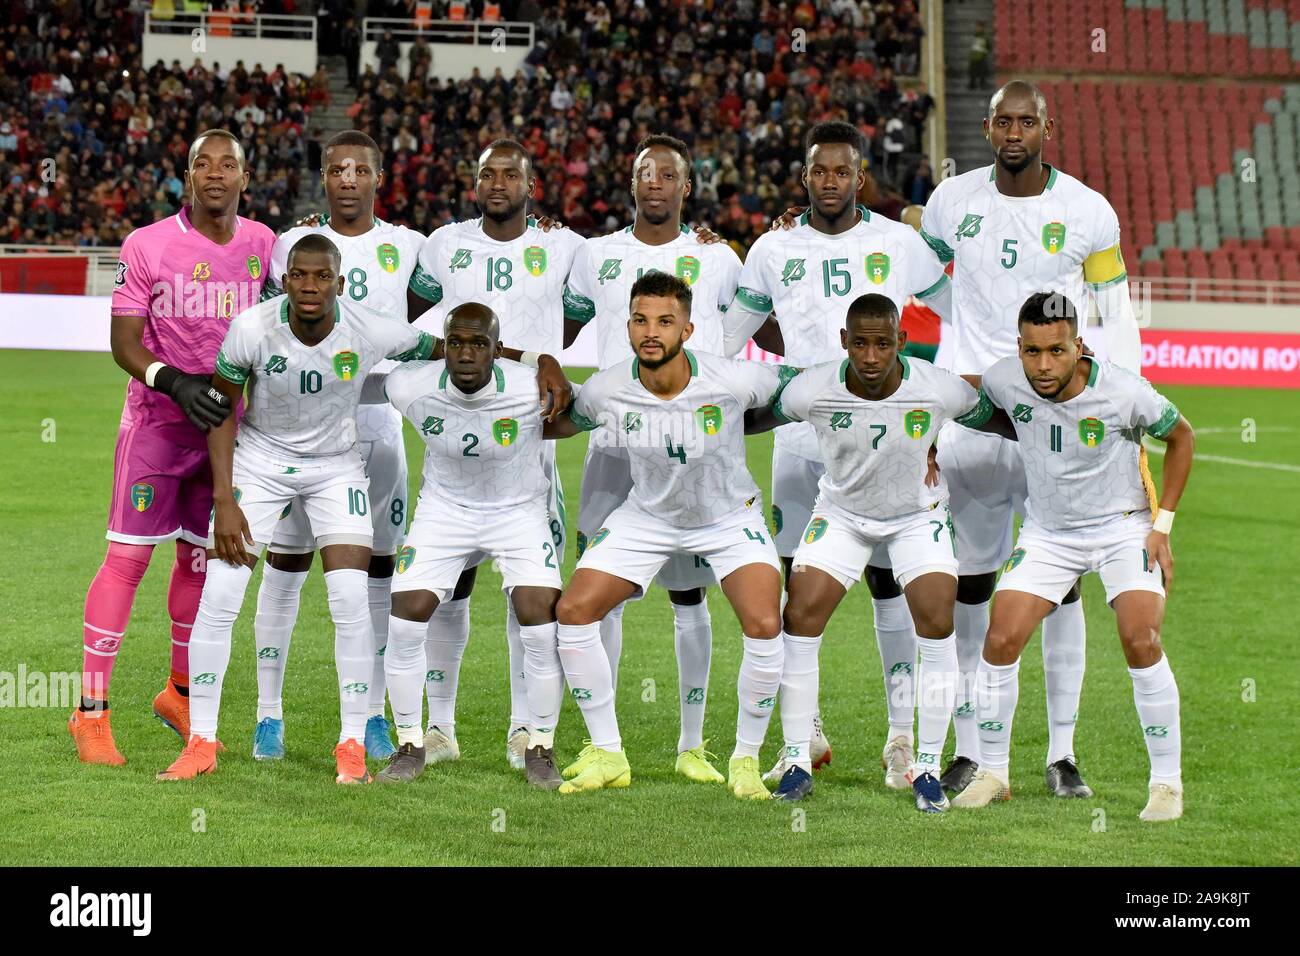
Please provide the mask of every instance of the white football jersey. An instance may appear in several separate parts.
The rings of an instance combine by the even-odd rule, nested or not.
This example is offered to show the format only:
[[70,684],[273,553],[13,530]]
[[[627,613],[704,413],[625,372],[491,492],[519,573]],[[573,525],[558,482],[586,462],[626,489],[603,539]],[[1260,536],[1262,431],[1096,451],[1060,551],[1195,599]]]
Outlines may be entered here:
[[521,237],[504,243],[492,239],[482,230],[482,217],[437,228],[424,243],[409,287],[435,306],[429,317],[440,331],[447,312],[465,302],[478,302],[491,308],[499,317],[502,343],[509,347],[558,356],[563,349],[564,306],[562,293],[573,262],[586,240],[573,231],[559,227],[545,232],[531,216]]
[[1023,301],[1036,292],[1061,292],[1075,305],[1084,337],[1100,357],[1104,357],[1104,337],[1086,329],[1089,304],[1085,284],[1100,289],[1127,279],[1119,248],[1119,222],[1107,199],[1074,178],[1052,167],[1041,195],[1019,198],[1002,195],[996,187],[994,165],[943,180],[925,205],[921,234],[944,263],[954,260],[952,326],[951,368],[960,374],[979,374],[999,359],[1017,354],[1017,317]]
[[367,374],[387,357],[400,362],[430,358],[434,345],[433,337],[404,322],[393,321],[340,298],[334,328],[317,346],[306,346],[291,332],[288,296],[277,296],[244,311],[233,320],[216,359],[216,371],[231,382],[248,386],[246,410],[238,426],[239,439],[272,454],[311,457],[341,454],[357,444],[356,420],[363,382]]
[[454,383],[443,360],[407,364],[388,374],[384,389],[391,404],[412,423],[427,446],[420,497],[430,507],[443,499],[470,510],[506,508],[535,501],[544,502],[550,489],[543,462],[542,422],[537,399],[536,370],[512,361],[499,359],[487,384],[474,394],[463,393]]
[[691,380],[680,394],[666,402],[649,392],[639,380],[638,360],[632,359],[597,373],[582,386],[570,409],[570,418],[583,429],[602,429],[592,440],[628,449],[633,486],[627,499],[645,513],[676,527],[691,528],[707,525],[743,507],[758,494],[758,488],[748,470],[745,456],[744,411],[770,404],[793,369],[683,350],[691,366]]
[[[799,368],[844,359],[840,336],[849,306],[862,295],[876,292],[891,299],[901,314],[910,296],[933,296],[948,281],[942,265],[913,228],[858,207],[862,218],[853,228],[834,236],[814,230],[806,212],[792,229],[765,233],[756,240],[746,259],[729,321],[736,321],[744,311],[756,316],[774,312],[785,344],[785,361]],[[809,424],[778,429],[775,442],[784,452],[812,460],[821,460],[816,435]]]
[[943,423],[971,411],[978,403],[978,393],[965,380],[922,360],[899,356],[903,369],[901,385],[892,395],[880,401],[868,401],[849,392],[845,377],[851,373],[847,359],[815,366],[794,377],[781,393],[775,411],[787,420],[813,424],[826,470],[819,482],[819,500],[827,500],[849,513],[876,520],[892,519],[928,509],[948,496],[942,477],[938,488],[925,486],[928,451]]
[[1142,434],[1165,438],[1178,422],[1180,411],[1141,377],[1112,363],[1092,361],[1087,385],[1080,394],[1063,403],[1039,397],[1026,378],[1019,356],[996,361],[981,377],[980,405],[958,423],[982,424],[994,407],[1004,409],[1014,424],[1028,487],[1027,512],[1038,526],[1050,530],[1072,531],[1090,529],[1134,511],[1150,511],[1155,491],[1139,462]]
[[652,246],[636,238],[632,225],[618,232],[589,240],[576,259],[564,295],[565,317],[585,324],[595,319],[599,368],[606,369],[633,357],[627,329],[632,285],[645,273],[658,270],[684,279],[692,289],[691,321],[694,327],[689,343],[693,352],[722,355],[725,333],[723,315],[734,294],[741,267],[738,255],[725,242],[701,243],[685,225],[671,242]]

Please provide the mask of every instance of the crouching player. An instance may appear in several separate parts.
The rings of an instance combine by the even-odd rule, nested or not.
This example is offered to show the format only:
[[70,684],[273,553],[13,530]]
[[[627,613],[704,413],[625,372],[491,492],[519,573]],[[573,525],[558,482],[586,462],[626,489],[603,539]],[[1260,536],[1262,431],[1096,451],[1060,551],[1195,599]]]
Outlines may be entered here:
[[927,485],[928,451],[942,424],[977,407],[977,391],[956,375],[900,353],[906,342],[895,303],[881,294],[866,294],[851,303],[840,336],[848,359],[812,366],[789,383],[769,418],[812,423],[827,470],[820,480],[816,505],[794,557],[784,615],[785,665],[780,702],[787,768],[774,793],[778,799],[799,800],[812,791],[810,740],[819,687],[818,652],[826,624],[850,588],[863,574],[874,553],[877,566],[891,568],[906,598],[920,641],[918,745],[908,774],[918,810],[942,813],[949,805],[936,776],[956,694],[958,663],[952,629],[958,564],[943,480]]
[[[1025,466],[1028,489],[1027,516],[997,588],[977,676],[976,699],[980,741],[980,769],[970,786],[952,802],[959,807],[979,807],[1010,797],[1009,748],[1017,699],[1019,656],[1037,626],[1085,572],[1097,571],[1115,614],[1150,762],[1149,801],[1139,817],[1147,822],[1177,819],[1182,813],[1179,692],[1159,637],[1173,564],[1169,538],[1175,511],[1191,470],[1194,433],[1176,407],[1133,372],[1083,355],[1076,313],[1069,300],[1056,293],[1037,293],[1027,299],[1019,311],[1019,356],[996,361],[982,376],[979,408],[958,423],[977,426],[995,414],[1010,414]],[[1139,459],[1144,433],[1168,444],[1158,513],[1153,482]]]
[[342,298],[339,250],[323,235],[310,235],[298,241],[288,255],[284,295],[266,301],[236,316],[219,351],[212,385],[234,404],[248,384],[248,407],[237,431],[233,417],[208,434],[214,483],[213,546],[192,639],[191,735],[180,757],[158,778],[170,780],[187,779],[214,770],[220,745],[216,737],[221,690],[230,655],[231,635],[253,568],[287,504],[304,509],[320,548],[331,616],[335,624],[335,652],[343,726],[335,752],[338,783],[369,783],[363,745],[371,668],[367,573],[373,532],[368,511],[368,481],[358,449],[355,422],[365,374],[385,358],[406,361],[431,357],[436,339],[412,326],[386,319]]
[[773,366],[684,350],[691,333],[691,286],[675,276],[652,270],[636,281],[630,292],[629,338],[635,358],[596,373],[576,395],[563,434],[600,427],[608,431],[608,440],[629,450],[632,490],[590,540],[558,608],[559,653],[565,675],[588,728],[593,748],[583,769],[559,789],[564,793],[630,785],[631,773],[618,730],[610,666],[600,638],[600,621],[611,611],[644,590],[674,554],[691,553],[707,560],[740,621],[745,646],[738,681],[739,709],[736,750],[730,762],[728,786],[740,798],[768,799],[756,762],[780,685],[783,651],[780,635],[780,565],[762,516],[760,493],[745,464],[744,413],[772,402],[786,377]]
[[557,652],[555,607],[560,595],[559,556],[551,535],[548,507],[550,481],[546,470],[536,368],[500,359],[499,317],[485,305],[467,302],[451,310],[445,324],[445,360],[407,365],[388,373],[384,386],[389,401],[413,424],[428,447],[414,521],[397,559],[385,669],[398,737],[398,750],[377,777],[382,782],[410,782],[424,770],[426,756],[421,711],[426,676],[425,637],[433,611],[451,596],[463,571],[483,557],[498,562],[524,647],[524,677],[529,716],[525,771],[529,784],[555,790],[563,782],[553,758],[553,739],[563,694],[563,677]]

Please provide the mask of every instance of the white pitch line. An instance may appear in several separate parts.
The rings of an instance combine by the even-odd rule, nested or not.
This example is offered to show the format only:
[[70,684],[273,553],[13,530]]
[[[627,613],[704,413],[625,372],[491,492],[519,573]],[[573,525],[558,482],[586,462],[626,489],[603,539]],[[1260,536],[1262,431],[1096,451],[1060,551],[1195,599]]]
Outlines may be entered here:
[[[1200,453],[1194,453],[1194,459],[1211,462],[1235,465],[1252,468],[1279,471],[1300,474],[1300,466],[1282,463],[1264,462]],[[1143,446],[1152,454],[1165,455],[1165,448],[1145,441]]]

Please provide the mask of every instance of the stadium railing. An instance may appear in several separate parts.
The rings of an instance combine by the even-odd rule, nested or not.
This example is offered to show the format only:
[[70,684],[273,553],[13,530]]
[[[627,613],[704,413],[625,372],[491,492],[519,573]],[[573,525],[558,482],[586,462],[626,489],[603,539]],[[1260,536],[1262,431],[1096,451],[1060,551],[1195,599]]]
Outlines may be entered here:
[[432,20],[423,21],[404,18],[364,18],[362,28],[362,42],[379,42],[386,31],[391,31],[394,39],[400,42],[423,38],[426,42],[475,45],[490,45],[495,42],[531,49],[535,44],[535,25],[527,22]]
[[172,35],[197,31],[212,36],[258,39],[295,40],[316,40],[317,21],[315,17],[284,15],[256,15],[233,12],[212,11],[199,13],[179,13],[166,17],[159,17],[153,13],[146,13],[144,35]]

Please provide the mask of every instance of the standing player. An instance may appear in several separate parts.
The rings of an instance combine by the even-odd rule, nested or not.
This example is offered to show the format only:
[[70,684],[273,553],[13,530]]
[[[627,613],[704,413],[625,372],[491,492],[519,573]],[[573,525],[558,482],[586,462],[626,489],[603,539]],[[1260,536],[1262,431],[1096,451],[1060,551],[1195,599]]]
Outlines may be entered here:
[[[1090,343],[1096,354],[1136,373],[1140,366],[1140,339],[1131,311],[1116,214],[1103,196],[1042,161],[1042,148],[1053,132],[1044,97],[1034,85],[1015,80],[993,95],[984,128],[995,154],[995,164],[942,181],[922,213],[923,236],[944,263],[955,260],[952,301],[951,349],[943,348],[957,374],[980,374],[996,360],[1016,354],[1016,309],[1032,292],[1060,291],[1086,319],[1088,294],[1096,301],[1105,328]],[[989,620],[988,606],[998,569],[1010,550],[1013,510],[1023,510],[1024,468],[1015,448],[1004,439],[949,426],[940,437],[938,462],[948,480],[961,564],[955,630],[963,676],[955,718],[957,757],[942,777],[948,792],[959,793],[974,775],[977,734],[970,683]],[[1044,621],[1043,650],[1049,732],[1046,779],[1049,790],[1062,797],[1092,796],[1078,771],[1074,751],[1074,734],[1084,670],[1086,632],[1078,589],[1072,589]]]
[[[566,341],[576,337],[581,328],[595,319],[599,369],[609,369],[630,358],[626,320],[630,291],[642,276],[656,270],[679,278],[692,289],[695,352],[722,355],[724,346],[723,314],[735,291],[741,261],[726,243],[702,242],[681,223],[682,205],[691,192],[689,151],[684,142],[668,135],[652,135],[638,143],[631,184],[635,207],[634,224],[619,232],[589,240],[575,261],[565,293]],[[670,555],[657,580],[667,590],[674,615],[681,726],[676,771],[698,782],[723,782],[723,776],[707,761],[703,736],[712,640],[711,620],[705,598],[707,586],[715,582],[715,574],[698,554]],[[610,515],[628,496],[633,482],[628,450],[602,431],[590,440],[584,465],[579,520],[579,556]],[[615,685],[622,645],[623,606],[601,615],[600,633]],[[590,747],[565,771],[566,777],[580,773],[594,751]]]
[[389,374],[385,383],[388,399],[418,429],[427,447],[419,502],[412,528],[398,563],[390,628],[392,646],[386,658],[400,748],[377,779],[394,782],[411,781],[423,771],[426,757],[420,715],[425,679],[425,641],[429,618],[454,589],[467,563],[486,557],[498,562],[525,648],[525,683],[529,713],[525,773],[530,784],[552,790],[563,783],[553,759],[554,733],[562,698],[562,673],[557,653],[555,607],[560,595],[559,554],[549,527],[550,478],[544,465],[543,423],[536,400],[536,371],[519,363],[497,360],[500,326],[493,311],[477,303],[466,303],[450,311],[445,328],[446,361],[409,364]]
[[[321,234],[340,250],[345,301],[358,303],[392,320],[401,321],[406,315],[405,291],[425,237],[411,229],[381,221],[374,216],[374,196],[384,177],[379,146],[364,132],[349,129],[332,137],[322,152],[322,176],[329,212],[322,225],[294,227],[278,239],[271,255],[271,282],[279,283],[286,271],[289,250],[305,235]],[[387,759],[394,751],[384,713],[385,697],[384,659],[389,611],[389,592],[396,558],[406,528],[407,470],[400,415],[391,405],[363,405],[356,418],[357,436],[369,483],[369,510],[374,533],[368,576],[369,609],[374,637],[365,742],[366,752],[374,759]],[[276,525],[263,570],[255,620],[259,699],[253,755],[258,759],[278,759],[284,756],[284,730],[281,697],[289,645],[315,544],[304,509],[290,505],[289,514]]]
[[784,616],[785,664],[780,699],[787,768],[774,795],[798,801],[812,791],[810,740],[819,684],[818,653],[825,626],[850,587],[860,579],[873,553],[883,552],[906,597],[920,640],[918,746],[909,774],[918,810],[942,813],[949,806],[937,776],[956,694],[958,667],[953,630],[953,610],[957,586],[957,555],[942,479],[927,487],[928,453],[933,437],[944,422],[971,411],[977,404],[977,392],[963,380],[924,361],[902,356],[906,341],[896,304],[881,294],[865,294],[851,303],[840,338],[849,358],[816,366],[797,376],[782,393],[772,418],[813,423],[825,465],[813,514],[794,556]]
[[111,338],[114,360],[131,376],[115,453],[113,495],[108,518],[108,552],[86,595],[83,641],[83,698],[68,723],[81,762],[120,765],[126,762],[114,743],[109,720],[108,686],[137,589],[157,543],[176,540],[175,557],[168,593],[172,646],[170,678],[153,703],[154,713],[185,740],[189,735],[188,645],[204,579],[203,549],[208,546],[208,517],[212,504],[212,481],[204,432],[226,420],[232,406],[208,384],[217,352],[232,318],[259,300],[274,238],[269,228],[236,215],[240,196],[249,181],[243,149],[234,135],[215,129],[201,135],[191,144],[185,179],[190,202],[175,215],[132,232],[124,241],[113,292]]
[[[1140,817],[1150,822],[1176,819],[1182,815],[1179,692],[1160,640],[1166,590],[1172,580],[1173,560],[1169,539],[1175,511],[1190,473],[1194,447],[1193,429],[1174,406],[1137,375],[1119,366],[1083,356],[1074,304],[1058,292],[1030,295],[1019,312],[1019,356],[998,360],[982,375],[980,407],[959,422],[976,426],[998,412],[1011,418],[1026,472],[1028,492],[1026,519],[999,583],[976,680],[976,708],[979,718],[980,770],[953,805],[974,808],[1010,798],[1009,748],[1018,692],[1019,656],[1035,629],[1086,572],[1097,571],[1113,610],[1134,690],[1134,698],[1151,765],[1148,802]],[[1143,433],[1167,443],[1158,513],[1153,482],[1140,460]]]
[[216,768],[217,718],[234,625],[259,551],[269,542],[286,504],[305,510],[321,554],[331,615],[335,625],[335,649],[342,727],[335,753],[338,783],[369,783],[363,744],[371,669],[371,641],[366,579],[373,531],[369,516],[368,483],[358,448],[355,423],[364,376],[385,358],[407,361],[430,358],[435,338],[406,324],[384,319],[341,297],[345,286],[338,249],[323,235],[307,235],[288,252],[283,296],[272,298],[244,312],[233,321],[217,357],[213,385],[234,404],[248,385],[249,408],[238,428],[232,419],[208,435],[214,480],[213,549],[198,614],[192,641],[194,677],[192,734],[179,758],[158,778],[170,780],[189,779]]
[[[806,162],[802,179],[811,205],[792,230],[763,234],[749,251],[734,302],[728,310],[727,353],[732,355],[775,311],[788,362],[800,368],[842,359],[841,333],[850,304],[867,291],[889,297],[900,313],[913,294],[942,313],[947,311],[949,280],[915,230],[855,205],[855,198],[864,181],[862,134],[847,122],[827,122],[812,127],[805,140]],[[906,601],[882,554],[866,567],[889,713],[889,730],[882,755],[887,786],[908,790],[912,758],[916,635]],[[812,424],[797,424],[778,430],[772,460],[772,511],[777,547],[789,577],[791,558],[810,519],[825,466]],[[830,749],[815,715],[812,760],[814,767],[830,760]],[[788,767],[780,763],[765,776],[780,779]]]
[[[423,244],[407,293],[411,320],[438,305],[443,316],[462,303],[475,302],[488,306],[500,318],[502,342],[536,358],[558,355],[565,345],[563,291],[572,263],[585,240],[567,229],[545,229],[528,214],[528,201],[538,185],[529,152],[513,140],[496,140],[477,158],[476,202],[483,215],[478,219],[449,224],[434,231]],[[478,568],[469,567],[448,599],[440,601],[430,621],[427,647],[429,724],[424,743],[428,762],[458,759],[460,753],[454,726],[459,667],[469,635],[469,600]],[[528,699],[524,675],[526,650],[513,604],[507,600],[507,635],[510,665],[511,710],[507,734],[507,758],[512,768],[523,769],[528,741]],[[551,445],[542,450],[549,483],[549,528],[560,561],[564,551],[566,520],[563,492]],[[558,364],[548,360],[542,369],[563,381]],[[553,405],[552,416],[567,405],[567,396]]]
[[600,619],[647,587],[674,554],[699,554],[709,563],[740,622],[745,644],[738,682],[739,708],[736,748],[729,765],[728,786],[739,799],[768,799],[756,762],[780,685],[784,646],[780,638],[780,569],[762,518],[761,495],[745,464],[744,420],[747,410],[766,406],[776,398],[789,370],[684,350],[693,333],[691,285],[667,273],[652,270],[633,284],[627,328],[634,357],[595,374],[575,397],[567,429],[557,422],[557,435],[599,427],[627,450],[633,482],[627,497],[592,536],[558,608],[559,653],[565,676],[590,732],[591,746],[580,771],[559,789],[564,793],[630,785],[631,771],[621,743],[615,710],[613,674],[600,637]]

